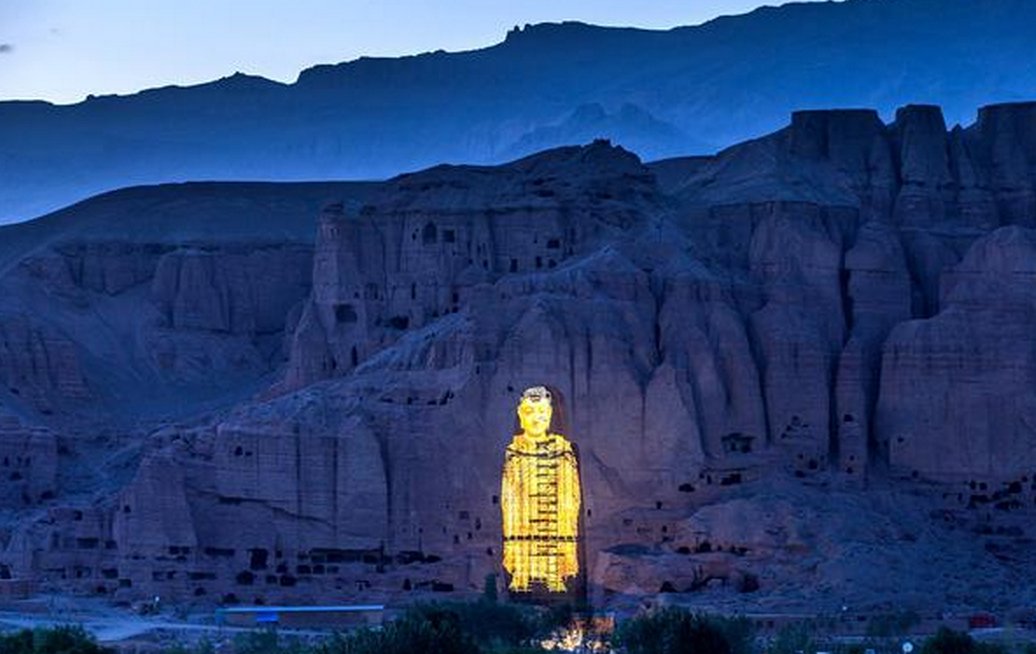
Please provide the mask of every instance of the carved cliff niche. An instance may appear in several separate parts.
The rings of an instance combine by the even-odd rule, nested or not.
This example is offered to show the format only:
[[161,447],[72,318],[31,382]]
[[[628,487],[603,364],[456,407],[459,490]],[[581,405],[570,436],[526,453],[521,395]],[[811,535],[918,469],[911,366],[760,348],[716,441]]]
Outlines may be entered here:
[[563,433],[561,396],[555,389],[539,386],[524,390],[517,408],[518,427],[505,454],[500,501],[503,523],[503,565],[508,577],[508,587],[513,597],[545,599],[579,593],[581,537],[580,520],[581,491],[577,451]]

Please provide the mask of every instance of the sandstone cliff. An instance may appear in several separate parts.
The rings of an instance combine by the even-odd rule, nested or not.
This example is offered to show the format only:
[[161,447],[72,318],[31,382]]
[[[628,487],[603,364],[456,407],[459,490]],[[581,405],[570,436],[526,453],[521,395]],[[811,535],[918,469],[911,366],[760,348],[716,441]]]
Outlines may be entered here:
[[[585,567],[593,599],[616,603],[667,588],[695,601],[765,607],[823,602],[802,594],[802,586],[829,589],[827,600],[871,607],[892,596],[910,606],[984,606],[1004,595],[1025,602],[1036,568],[1025,547],[1036,496],[1033,295],[1029,288],[1036,259],[1036,110],[1031,104],[984,107],[975,126],[948,130],[937,107],[905,106],[888,126],[869,110],[798,112],[783,130],[708,157],[645,165],[633,154],[604,142],[549,151],[499,167],[443,166],[400,177],[326,205],[312,229],[316,240],[243,238],[48,241],[9,255],[2,282],[14,299],[0,324],[0,367],[12,454],[41,471],[4,494],[20,517],[3,535],[7,572],[84,592],[231,601],[402,598],[429,592],[478,592],[487,573],[500,573],[499,475],[517,396],[525,386],[550,382],[563,394],[568,434],[579,449],[584,489]],[[76,457],[112,466],[114,473],[61,472]],[[114,421],[97,414],[112,403],[113,387],[131,402]],[[166,395],[160,411],[142,409],[157,400],[131,388],[142,379]],[[963,597],[951,589],[980,579],[997,581]]]

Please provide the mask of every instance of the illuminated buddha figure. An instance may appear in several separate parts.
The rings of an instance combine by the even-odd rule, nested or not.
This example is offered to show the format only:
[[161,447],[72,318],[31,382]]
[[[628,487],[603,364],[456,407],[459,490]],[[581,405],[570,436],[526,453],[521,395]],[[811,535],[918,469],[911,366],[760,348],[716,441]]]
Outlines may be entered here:
[[579,574],[578,549],[578,528],[581,499],[578,467],[575,452],[570,442],[561,434],[552,433],[553,399],[550,391],[542,386],[527,389],[522,395],[517,410],[521,431],[515,435],[506,450],[500,501],[503,519],[503,564],[510,577],[511,592],[566,592],[568,581]]

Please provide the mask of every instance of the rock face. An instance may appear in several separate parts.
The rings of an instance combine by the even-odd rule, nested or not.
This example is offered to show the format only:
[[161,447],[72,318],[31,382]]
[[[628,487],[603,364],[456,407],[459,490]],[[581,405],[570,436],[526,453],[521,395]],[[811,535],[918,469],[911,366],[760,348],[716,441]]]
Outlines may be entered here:
[[1011,225],[997,230],[973,244],[960,263],[943,272],[940,299],[941,312],[929,319],[903,322],[893,330],[886,344],[882,362],[881,399],[877,416],[880,444],[893,465],[932,478],[981,479],[1020,479],[1032,473],[1032,462],[1026,454],[1036,445],[1033,410],[1036,400],[1031,381],[1036,350],[1029,336],[1036,308],[1032,279],[1036,271],[1036,231]]
[[52,403],[74,401],[88,398],[91,393],[83,377],[81,364],[74,342],[65,334],[34,321],[28,314],[21,313],[0,317],[0,373],[9,393],[18,396],[23,396],[37,408],[43,411],[52,411]]
[[16,416],[0,411],[0,472],[2,479],[0,490],[0,502],[4,509],[17,509],[52,499],[57,495],[58,439],[54,433],[47,429],[25,425]]
[[317,283],[296,330],[287,382],[290,387],[300,387],[322,378],[348,373],[374,352],[395,341],[406,329],[419,328],[442,316],[457,312],[472,296],[473,289],[503,275],[552,271],[572,257],[586,254],[608,237],[631,227],[638,218],[638,203],[648,202],[653,188],[650,174],[634,156],[600,142],[586,148],[565,148],[499,168],[439,168],[393,180],[359,217],[344,215],[341,205],[330,205],[321,218],[313,276]]
[[[979,606],[994,598],[980,588],[964,600],[944,590],[978,575],[1028,599],[1036,562],[1023,545],[1032,519],[1036,398],[1033,394],[1036,248],[1031,104],[983,108],[979,124],[948,131],[937,107],[904,107],[890,126],[865,110],[796,113],[788,128],[705,159],[676,160],[654,167],[605,142],[549,151],[499,167],[443,166],[390,180],[363,196],[325,206],[315,228],[316,245],[262,242],[107,244],[79,242],[33,249],[10,265],[3,279],[25,319],[64,337],[80,372],[58,383],[43,359],[0,358],[0,371],[34,392],[0,396],[20,417],[10,439],[13,456],[51,462],[57,436],[75,461],[98,460],[114,472],[76,477],[46,472],[5,496],[23,515],[5,534],[3,562],[12,576],[32,576],[60,588],[128,597],[152,594],[203,601],[398,599],[436,592],[477,593],[488,574],[500,575],[499,477],[518,396],[527,385],[552,384],[563,398],[564,432],[578,447],[583,487],[584,567],[592,600],[614,604],[665,589],[697,601],[761,607],[811,605],[803,584],[834,591],[850,583],[853,605],[869,606],[894,596],[908,605]],[[180,390],[182,405],[135,417],[143,428],[92,416],[132,374]],[[83,333],[84,314],[104,316],[111,332]],[[72,417],[90,414],[95,433],[75,432]],[[47,309],[28,289],[57,300],[60,310]],[[875,568],[895,571],[902,583],[874,577]],[[215,377],[222,393],[199,398]],[[119,369],[98,357],[117,353]],[[132,335],[114,349],[106,339]],[[48,417],[36,396],[56,407]]]

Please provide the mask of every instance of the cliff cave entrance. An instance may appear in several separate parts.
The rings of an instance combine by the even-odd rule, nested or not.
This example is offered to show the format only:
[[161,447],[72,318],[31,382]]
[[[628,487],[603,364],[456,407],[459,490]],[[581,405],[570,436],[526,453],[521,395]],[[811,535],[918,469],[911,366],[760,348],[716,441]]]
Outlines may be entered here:
[[525,389],[517,406],[517,426],[511,442],[505,452],[500,499],[503,539],[503,566],[506,572],[509,591],[513,599],[537,601],[574,598],[582,595],[580,510],[582,498],[577,450],[565,436],[564,415],[560,392],[544,385]]

